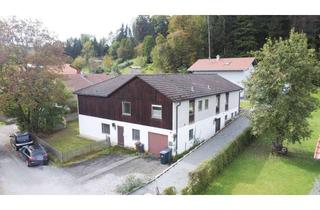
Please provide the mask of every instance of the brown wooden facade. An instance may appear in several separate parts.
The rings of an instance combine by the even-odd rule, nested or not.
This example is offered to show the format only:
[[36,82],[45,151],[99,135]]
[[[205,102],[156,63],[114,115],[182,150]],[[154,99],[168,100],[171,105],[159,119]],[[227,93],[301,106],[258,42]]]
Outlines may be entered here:
[[[121,121],[166,129],[172,129],[172,101],[162,94],[145,82],[139,78],[135,78],[123,86],[107,97],[86,96],[78,95],[79,113],[80,114],[113,120]],[[162,119],[153,119],[151,116],[151,104],[162,105]],[[131,102],[131,116],[122,115],[122,101]]]

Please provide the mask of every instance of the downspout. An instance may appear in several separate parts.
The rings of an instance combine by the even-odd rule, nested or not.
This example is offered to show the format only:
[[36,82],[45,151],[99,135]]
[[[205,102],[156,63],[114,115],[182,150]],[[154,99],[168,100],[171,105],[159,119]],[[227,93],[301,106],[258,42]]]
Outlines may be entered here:
[[177,148],[175,148],[176,152],[176,156],[178,153],[178,108],[181,104],[180,100],[176,106],[176,122],[175,120],[176,124],[176,142],[174,143],[176,143],[175,147]]
[[239,92],[239,97],[238,110],[238,115],[240,112],[240,90]]

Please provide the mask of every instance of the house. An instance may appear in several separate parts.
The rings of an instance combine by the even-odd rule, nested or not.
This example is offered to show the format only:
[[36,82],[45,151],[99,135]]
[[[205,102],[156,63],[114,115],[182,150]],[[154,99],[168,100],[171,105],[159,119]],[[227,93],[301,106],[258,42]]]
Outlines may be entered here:
[[[249,57],[227,58],[221,58],[217,55],[216,59],[200,59],[195,62],[190,68],[189,66],[188,72],[197,74],[201,74],[216,73],[225,78],[229,80],[243,88],[244,88],[244,82],[251,74],[254,69],[255,64],[256,66],[256,61],[254,57]],[[243,90],[241,93],[241,97],[245,96]]]
[[83,88],[93,85],[106,80],[109,78],[106,74],[84,74],[80,72],[82,71],[78,69],[69,64],[65,64],[64,66],[63,64],[62,70],[56,72],[62,75],[62,80],[67,88],[72,92],[76,91]]
[[144,145],[145,150],[153,154],[158,155],[161,150],[168,147],[172,148],[174,155],[179,154],[187,150],[196,143],[204,140],[212,136],[218,131],[225,126],[226,122],[239,113],[240,95],[241,87],[231,82],[216,74],[157,74],[155,75],[122,75],[80,90],[76,92],[78,96],[79,120],[79,127],[80,135],[89,138],[96,140],[103,140],[110,139],[111,145],[118,145],[128,147],[135,147],[135,143],[140,142]]

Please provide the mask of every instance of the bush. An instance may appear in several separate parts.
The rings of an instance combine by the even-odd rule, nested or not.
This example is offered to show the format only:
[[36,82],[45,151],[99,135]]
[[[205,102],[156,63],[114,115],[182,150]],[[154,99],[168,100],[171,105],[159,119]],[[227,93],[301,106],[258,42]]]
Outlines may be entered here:
[[242,150],[256,139],[254,137],[251,133],[251,129],[247,129],[240,135],[236,139],[236,140],[229,144],[223,151],[213,158],[211,160],[203,162],[197,169],[189,174],[189,182],[187,187],[182,190],[182,194],[199,194],[207,189],[207,188],[217,175],[221,173],[225,167],[233,161]]
[[163,194],[166,195],[176,195],[177,193],[177,191],[175,187],[173,186],[171,186],[169,187],[165,189],[164,188]]
[[143,179],[138,178],[133,175],[129,175],[122,184],[117,186],[116,189],[117,192],[121,194],[125,194],[129,193],[136,188],[141,186],[145,183],[141,180]]
[[142,67],[146,66],[147,62],[147,58],[142,56],[139,56],[135,58],[133,63],[135,66],[139,66]]

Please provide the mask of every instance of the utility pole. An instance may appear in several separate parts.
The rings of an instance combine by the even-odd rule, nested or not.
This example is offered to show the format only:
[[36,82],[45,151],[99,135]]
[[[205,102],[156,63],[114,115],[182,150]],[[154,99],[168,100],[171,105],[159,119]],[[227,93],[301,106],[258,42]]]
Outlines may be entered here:
[[210,28],[209,15],[207,17],[208,33],[208,49],[209,59],[211,59],[211,43],[210,38],[211,40],[210,35]]

